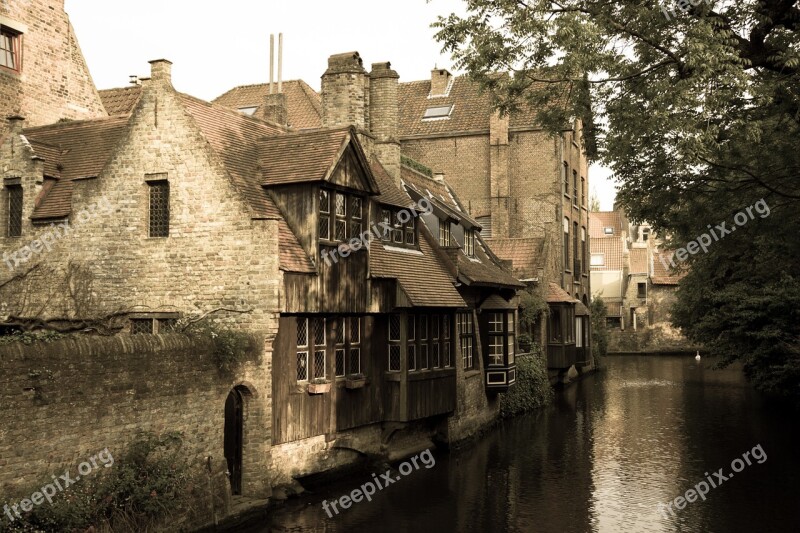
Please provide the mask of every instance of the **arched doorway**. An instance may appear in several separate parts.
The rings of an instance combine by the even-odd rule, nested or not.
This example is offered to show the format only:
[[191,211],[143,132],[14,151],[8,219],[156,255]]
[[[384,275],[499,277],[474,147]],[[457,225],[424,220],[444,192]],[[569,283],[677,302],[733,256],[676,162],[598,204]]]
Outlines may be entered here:
[[224,451],[233,495],[242,495],[242,471],[244,420],[244,395],[249,393],[245,387],[237,386],[229,392],[225,405]]

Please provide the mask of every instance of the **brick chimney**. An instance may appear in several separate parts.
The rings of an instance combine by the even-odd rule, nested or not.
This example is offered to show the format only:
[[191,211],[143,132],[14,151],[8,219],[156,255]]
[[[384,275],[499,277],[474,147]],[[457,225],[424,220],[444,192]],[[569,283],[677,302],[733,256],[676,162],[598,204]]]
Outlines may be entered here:
[[390,62],[372,63],[372,70],[369,76],[369,119],[371,132],[374,136],[373,149],[374,153],[386,170],[399,183],[401,165],[400,160],[401,148],[398,136],[399,107],[398,102],[398,84],[399,76],[397,72],[392,70]]
[[367,73],[363,67],[363,62],[358,52],[349,52],[329,56],[328,68],[322,77],[321,86],[322,92],[323,126],[328,127],[335,127],[353,125],[361,129],[369,127],[369,94]]
[[435,69],[431,71],[431,85],[430,96],[442,96],[446,95],[452,76],[448,70],[444,69]]
[[150,75],[151,82],[160,84],[165,83],[171,85],[171,76],[172,62],[165,59],[160,59],[149,61],[151,68],[151,77]]
[[287,105],[286,94],[282,92],[280,93],[266,94],[265,103],[263,109],[263,118],[267,120],[284,126],[288,124],[288,109]]

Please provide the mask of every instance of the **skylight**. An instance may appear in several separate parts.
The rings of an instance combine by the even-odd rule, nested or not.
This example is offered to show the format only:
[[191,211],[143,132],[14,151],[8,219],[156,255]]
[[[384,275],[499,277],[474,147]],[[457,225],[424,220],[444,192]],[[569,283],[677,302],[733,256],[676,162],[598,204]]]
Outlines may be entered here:
[[258,108],[258,106],[254,106],[250,107],[244,107],[238,108],[239,111],[245,114],[249,115],[253,115],[254,113]]
[[603,230],[604,230],[604,234],[608,235],[612,235],[614,234],[613,227],[604,227]]
[[423,120],[449,118],[453,107],[452,105],[448,105],[444,106],[440,106],[430,107],[424,112]]

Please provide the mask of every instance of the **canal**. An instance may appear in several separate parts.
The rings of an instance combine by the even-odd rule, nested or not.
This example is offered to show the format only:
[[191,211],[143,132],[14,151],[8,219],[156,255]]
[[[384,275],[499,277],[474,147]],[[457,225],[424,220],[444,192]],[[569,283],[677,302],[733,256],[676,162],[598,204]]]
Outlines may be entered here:
[[[766,404],[749,388],[739,369],[712,370],[713,360],[671,356],[611,356],[604,358],[604,370],[558,394],[553,406],[507,422],[467,449],[450,455],[438,454],[431,469],[420,468],[374,496],[372,501],[358,503],[330,519],[322,509],[321,500],[338,498],[372,478],[368,475],[327,486],[324,493],[292,501],[271,515],[270,523],[255,526],[250,533],[283,532],[556,532],[800,532],[800,470],[797,416]],[[704,481],[709,488],[704,501],[684,502],[681,509],[659,511],[658,504],[693,495],[685,492]],[[721,467],[725,482],[714,475]]]

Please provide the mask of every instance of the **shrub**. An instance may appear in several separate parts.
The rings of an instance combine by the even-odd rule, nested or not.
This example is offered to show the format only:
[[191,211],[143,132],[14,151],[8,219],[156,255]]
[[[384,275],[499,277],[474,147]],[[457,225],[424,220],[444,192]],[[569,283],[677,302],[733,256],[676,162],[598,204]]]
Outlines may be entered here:
[[608,331],[606,321],[606,307],[602,297],[594,297],[590,305],[592,332],[592,352],[595,357],[606,356],[608,345]]
[[230,373],[240,364],[253,357],[256,351],[256,343],[253,337],[245,333],[214,324],[205,320],[188,326],[185,331],[187,335],[195,335],[208,338],[212,341],[214,348],[212,355],[215,364],[221,372]]
[[517,380],[515,385],[510,388],[508,392],[501,394],[501,416],[510,417],[541,407],[550,403],[553,397],[553,391],[548,378],[545,359],[538,344],[533,344],[531,354],[518,357],[516,361],[517,365]]
[[26,345],[30,345],[36,342],[52,342],[64,338],[66,335],[53,331],[45,330],[37,332],[25,331],[16,331],[8,335],[0,335],[0,344],[9,344],[17,342],[20,342]]

